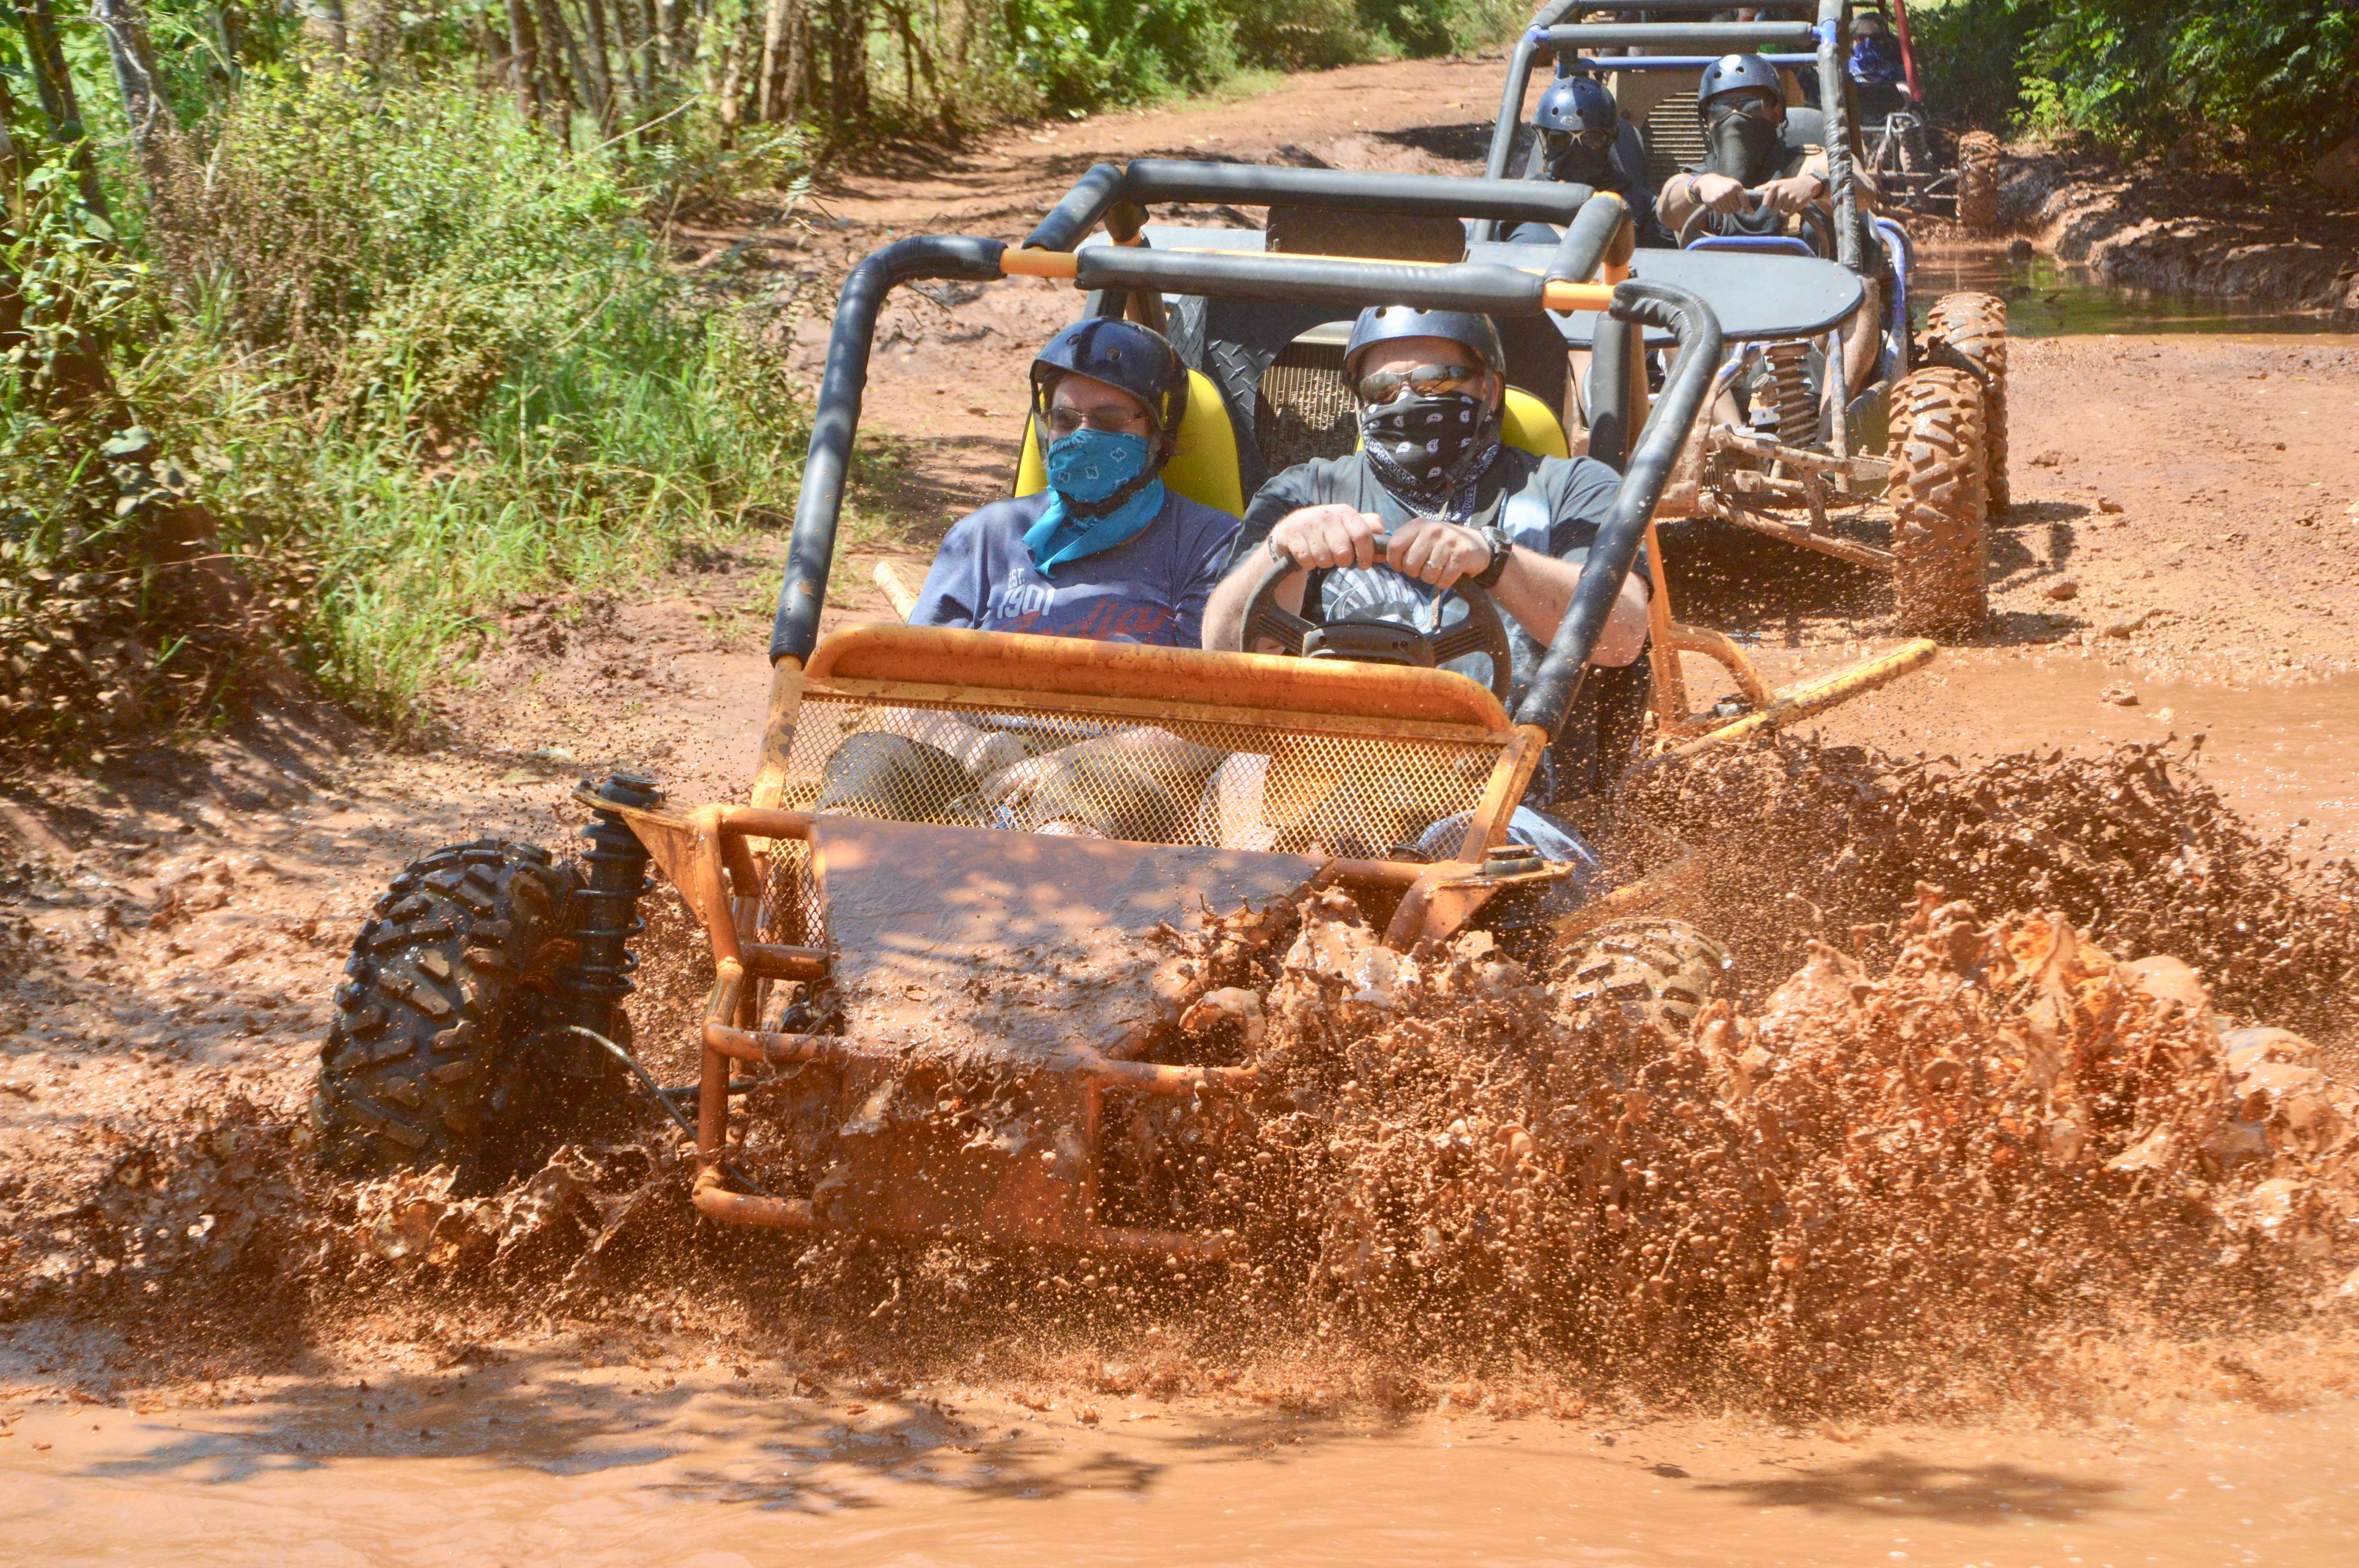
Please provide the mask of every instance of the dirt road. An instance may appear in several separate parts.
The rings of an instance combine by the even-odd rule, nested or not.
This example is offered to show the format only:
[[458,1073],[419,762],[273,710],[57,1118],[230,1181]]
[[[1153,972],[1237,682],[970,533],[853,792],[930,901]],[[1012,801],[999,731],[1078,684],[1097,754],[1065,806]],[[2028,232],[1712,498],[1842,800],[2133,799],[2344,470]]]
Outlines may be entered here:
[[[0,1513],[33,1522],[44,1562],[130,1552],[240,1561],[261,1541],[388,1562],[506,1541],[518,1555],[726,1563],[795,1543],[824,1560],[973,1560],[1152,1520],[1167,1560],[1327,1559],[1361,1520],[1334,1499],[1386,1495],[1386,1556],[1546,1561],[2327,1561],[2355,1521],[2343,1363],[2315,1345],[2277,1346],[2254,1385],[2195,1355],[2147,1405],[2108,1404],[2107,1431],[2023,1439],[1995,1430],[1864,1433],[1831,1414],[1791,1428],[1747,1417],[1711,1430],[1663,1424],[1635,1398],[1598,1410],[1433,1410],[1397,1422],[1268,1380],[1251,1395],[1093,1394],[1077,1346],[1065,1377],[997,1368],[879,1382],[817,1329],[677,1290],[488,1345],[430,1303],[348,1338],[315,1326],[254,1342],[137,1334],[11,1307],[94,1281],[34,1277],[24,1240],[62,1225],[142,1142],[248,1101],[265,1121],[298,1118],[351,931],[389,874],[426,847],[485,832],[558,844],[577,824],[562,795],[580,775],[645,767],[687,800],[734,796],[751,774],[778,542],[756,539],[624,603],[562,598],[517,605],[429,751],[395,752],[324,708],[288,708],[225,735],[0,786]],[[1967,756],[2205,730],[2207,771],[2256,820],[2346,852],[2359,848],[2359,662],[2348,629],[2359,615],[2359,342],[2121,338],[2023,342],[2014,359],[2015,512],[2002,528],[1993,626],[1927,676],[1829,719],[1830,738]],[[1479,156],[1500,67],[1480,61],[1371,66],[1299,80],[1264,98],[1040,128],[838,180],[822,191],[832,226],[681,233],[685,258],[734,267],[781,302],[826,294],[847,257],[896,234],[945,228],[1013,238],[1090,161],[1152,153],[1466,172]],[[921,557],[956,514],[1006,486],[1030,351],[1075,305],[1049,286],[1010,284],[897,304],[884,323],[864,428],[881,435],[831,600],[840,617],[883,612],[868,570],[879,556]],[[1887,639],[1888,590],[1837,564],[1694,536],[1673,546],[1682,606],[1799,673]],[[364,1541],[332,1531],[295,1476],[325,1476],[334,1499],[398,1523]],[[641,1022],[658,1073],[684,1081],[686,1045]],[[445,1521],[400,1512],[421,1481],[464,1503]],[[788,320],[810,363],[821,334]]]

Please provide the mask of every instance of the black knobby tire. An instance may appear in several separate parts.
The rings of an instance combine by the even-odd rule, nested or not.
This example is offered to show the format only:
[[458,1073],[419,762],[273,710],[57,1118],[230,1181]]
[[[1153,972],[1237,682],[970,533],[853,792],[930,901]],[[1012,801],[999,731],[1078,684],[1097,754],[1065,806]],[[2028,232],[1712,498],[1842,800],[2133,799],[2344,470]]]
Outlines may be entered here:
[[1891,469],[1887,495],[1895,509],[1892,540],[1897,623],[1913,636],[1973,628],[1988,614],[1984,571],[1988,550],[1984,473],[1981,386],[1971,374],[1950,367],[1927,367],[1908,373],[1893,390],[1887,454]]
[[516,1152],[496,1148],[497,1107],[528,1071],[525,1051],[547,1012],[555,968],[573,956],[567,928],[579,874],[536,847],[488,838],[440,849],[408,866],[378,901],[355,942],[321,1055],[311,1115],[323,1165],[353,1177],[440,1163],[457,1169],[462,1187],[482,1186],[506,1174]]
[[1674,1036],[1686,1034],[1701,1008],[1718,993],[1731,962],[1724,949],[1693,925],[1666,917],[1636,917],[1607,922],[1582,936],[1553,967],[1550,990],[1559,1011],[1580,1022],[1617,1014],[1625,1023],[1652,1025]]
[[1960,225],[1969,231],[1986,232],[1997,228],[1999,218],[1997,171],[1999,146],[1996,136],[1987,132],[1970,132],[1958,138],[1957,215]]
[[1964,292],[1941,297],[1928,315],[1924,362],[1964,371],[1974,377],[1983,389],[1984,465],[1986,521],[1995,524],[2004,521],[2011,504],[2008,463],[2006,384],[2008,371],[2007,306],[2002,298],[1986,293]]

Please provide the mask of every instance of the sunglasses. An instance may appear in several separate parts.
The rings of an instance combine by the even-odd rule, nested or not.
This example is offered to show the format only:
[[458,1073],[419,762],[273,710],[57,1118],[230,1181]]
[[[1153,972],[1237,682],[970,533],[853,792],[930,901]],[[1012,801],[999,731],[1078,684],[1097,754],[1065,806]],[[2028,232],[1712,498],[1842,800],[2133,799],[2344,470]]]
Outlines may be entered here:
[[1480,379],[1484,372],[1459,364],[1421,364],[1405,372],[1385,371],[1371,373],[1361,380],[1357,388],[1364,406],[1382,406],[1393,402],[1406,389],[1424,397],[1464,391]]
[[1103,433],[1136,433],[1145,416],[1136,412],[1107,406],[1084,410],[1060,406],[1049,410],[1046,423],[1053,438],[1068,436],[1085,427]]
[[1616,133],[1610,129],[1588,128],[1576,133],[1553,129],[1542,131],[1543,140],[1551,151],[1559,151],[1575,143],[1592,151],[1605,151],[1613,146],[1616,138]]

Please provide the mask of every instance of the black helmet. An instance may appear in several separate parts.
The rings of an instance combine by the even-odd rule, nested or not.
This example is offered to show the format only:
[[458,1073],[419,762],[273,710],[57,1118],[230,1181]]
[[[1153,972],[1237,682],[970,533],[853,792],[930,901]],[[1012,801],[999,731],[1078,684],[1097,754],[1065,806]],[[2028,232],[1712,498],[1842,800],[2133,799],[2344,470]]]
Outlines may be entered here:
[[1045,426],[1048,403],[1057,382],[1066,373],[1079,374],[1113,385],[1133,395],[1143,404],[1167,454],[1177,436],[1190,395],[1187,368],[1166,339],[1147,327],[1117,318],[1091,318],[1064,328],[1044,346],[1030,365],[1034,411]]
[[1619,114],[1614,98],[1601,82],[1584,74],[1559,78],[1542,93],[1531,123],[1542,132],[1578,133],[1584,130],[1614,130]]
[[1786,105],[1783,87],[1777,69],[1757,53],[1727,54],[1705,67],[1701,76],[1697,100],[1700,117],[1707,114],[1712,100],[1739,91],[1767,91],[1782,112]]
[[1358,316],[1346,347],[1343,367],[1347,380],[1352,377],[1356,361],[1365,350],[1388,341],[1415,337],[1440,338],[1456,342],[1476,353],[1490,370],[1504,373],[1506,368],[1505,352],[1495,326],[1488,316],[1477,313],[1442,310],[1427,311],[1406,306],[1371,307]]

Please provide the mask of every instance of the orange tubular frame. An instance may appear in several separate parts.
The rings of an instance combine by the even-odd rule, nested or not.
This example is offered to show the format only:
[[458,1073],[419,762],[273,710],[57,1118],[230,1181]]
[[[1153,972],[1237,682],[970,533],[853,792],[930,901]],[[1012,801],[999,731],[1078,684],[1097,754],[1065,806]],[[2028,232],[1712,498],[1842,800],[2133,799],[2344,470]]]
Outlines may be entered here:
[[[854,1039],[758,1029],[758,981],[817,981],[831,967],[827,949],[756,941],[770,844],[811,838],[811,815],[779,807],[795,726],[805,694],[977,704],[1113,717],[1151,715],[1486,742],[1499,754],[1455,860],[1431,864],[1330,857],[1312,882],[1399,896],[1386,941],[1402,949],[1449,938],[1498,888],[1534,879],[1534,873],[1486,874],[1485,856],[1499,841],[1547,743],[1538,730],[1514,726],[1489,690],[1454,673],[930,628],[879,625],[846,628],[816,648],[807,668],[784,661],[776,672],[755,805],[686,812],[597,806],[625,817],[705,929],[715,958],[716,980],[702,1025],[695,1207],[712,1219],[802,1231],[828,1227],[811,1202],[734,1192],[723,1184],[732,1065],[816,1063],[857,1069],[893,1062],[893,1048]],[[1097,1109],[1108,1089],[1170,1098],[1245,1091],[1255,1080],[1254,1068],[1145,1064],[1090,1048],[1040,1065],[1071,1087],[1091,1136],[1084,1209],[1094,1216]],[[1046,1217],[1027,1227],[1022,1215],[960,1234],[1186,1259],[1233,1256],[1235,1238],[1134,1230]]]

